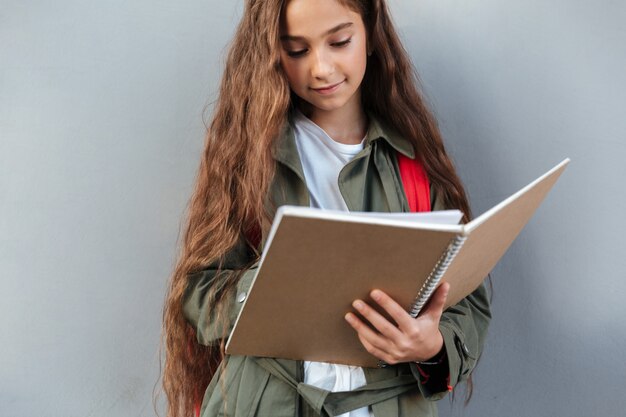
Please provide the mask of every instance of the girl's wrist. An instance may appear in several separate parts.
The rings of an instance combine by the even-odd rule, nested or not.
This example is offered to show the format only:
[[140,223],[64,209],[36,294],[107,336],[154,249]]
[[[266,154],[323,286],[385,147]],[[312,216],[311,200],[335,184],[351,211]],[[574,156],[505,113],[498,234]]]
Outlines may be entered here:
[[421,361],[416,361],[414,362],[420,365],[438,365],[444,362],[446,355],[445,345],[442,345],[442,346],[439,352],[432,357],[428,359]]
[[415,362],[419,364],[425,364],[423,365],[434,364],[438,364],[442,362],[445,357],[445,345],[444,341],[443,336],[439,330],[437,333],[438,340],[434,347],[436,349],[437,345],[439,348],[434,352],[436,352],[426,359],[422,360],[416,360]]

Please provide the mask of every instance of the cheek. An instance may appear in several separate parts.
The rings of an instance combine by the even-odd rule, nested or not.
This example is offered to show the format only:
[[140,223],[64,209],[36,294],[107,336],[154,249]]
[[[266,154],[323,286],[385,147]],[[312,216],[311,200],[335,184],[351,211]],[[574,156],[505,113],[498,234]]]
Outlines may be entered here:
[[352,78],[352,82],[360,85],[365,73],[367,61],[365,54],[365,57],[360,54],[354,55],[348,60],[344,61],[344,68],[347,68],[346,75],[348,75]]
[[367,48],[366,43],[363,43],[359,54],[359,60],[360,68],[363,74],[365,73],[365,68],[366,70],[368,56],[367,55]]
[[299,69],[297,65],[293,63],[289,63],[283,60],[281,63],[281,66],[289,84],[292,90],[298,90],[298,87],[301,83],[301,78]]
[[357,46],[356,44],[352,53],[345,57],[343,63],[345,68],[350,68],[350,73],[355,77],[362,78],[365,72],[366,67],[367,63],[367,55],[366,46],[364,42],[360,42]]

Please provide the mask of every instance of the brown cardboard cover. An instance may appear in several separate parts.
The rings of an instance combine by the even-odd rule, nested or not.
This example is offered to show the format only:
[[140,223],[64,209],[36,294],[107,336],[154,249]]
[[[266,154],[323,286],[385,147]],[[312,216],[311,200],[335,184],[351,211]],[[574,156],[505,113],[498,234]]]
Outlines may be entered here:
[[566,159],[543,176],[495,207],[464,226],[466,239],[460,250],[452,262],[443,278],[442,282],[449,282],[451,286],[448,296],[446,307],[456,304],[479,286],[487,275],[501,258],[527,223],[566,167],[570,160]]
[[399,227],[324,219],[284,216],[251,289],[227,345],[227,353],[336,363],[372,367],[378,366],[378,360],[363,348],[355,332],[344,320],[353,300],[360,298],[373,305],[368,295],[373,288],[380,288],[409,310],[420,288],[452,241],[459,234],[467,234],[467,239],[442,280],[451,283],[448,305],[455,304],[478,287],[530,218],[565,167],[567,160],[550,172],[492,210],[461,228],[462,233],[450,231],[450,227],[437,230]]

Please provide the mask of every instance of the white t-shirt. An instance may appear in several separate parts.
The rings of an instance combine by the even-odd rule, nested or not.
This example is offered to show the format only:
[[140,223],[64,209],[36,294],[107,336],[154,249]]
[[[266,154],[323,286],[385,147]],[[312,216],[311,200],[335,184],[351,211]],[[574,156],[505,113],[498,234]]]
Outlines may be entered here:
[[[296,142],[310,196],[310,206],[318,208],[340,210],[349,210],[339,190],[338,181],[340,170],[363,149],[364,139],[360,144],[352,145],[339,143],[333,140],[324,130],[298,111],[294,118],[294,129]],[[367,384],[361,367],[304,361],[304,383],[334,392],[341,391],[349,391]],[[338,417],[374,417],[366,406],[343,414]]]

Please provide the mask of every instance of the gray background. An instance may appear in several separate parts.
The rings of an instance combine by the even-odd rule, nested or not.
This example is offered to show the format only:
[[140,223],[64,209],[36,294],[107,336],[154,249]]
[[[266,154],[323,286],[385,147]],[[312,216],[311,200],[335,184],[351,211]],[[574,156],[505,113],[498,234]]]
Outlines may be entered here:
[[[179,228],[203,144],[203,111],[215,97],[225,48],[241,12],[240,1],[25,1],[0,1],[0,375],[0,416],[152,416],[151,393],[157,377],[161,309],[167,280],[173,266]],[[626,131],[626,2],[606,0],[499,1],[393,0],[390,5],[461,175],[467,186],[475,213],[481,213],[567,156],[573,160],[560,182],[494,272],[494,318],[484,356],[475,374],[476,390],[470,406],[441,401],[442,416],[622,416],[626,407],[626,306],[626,270],[624,236]]]

